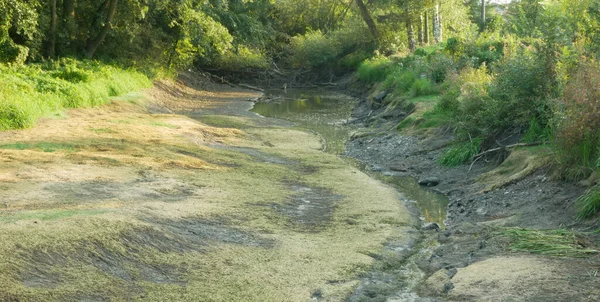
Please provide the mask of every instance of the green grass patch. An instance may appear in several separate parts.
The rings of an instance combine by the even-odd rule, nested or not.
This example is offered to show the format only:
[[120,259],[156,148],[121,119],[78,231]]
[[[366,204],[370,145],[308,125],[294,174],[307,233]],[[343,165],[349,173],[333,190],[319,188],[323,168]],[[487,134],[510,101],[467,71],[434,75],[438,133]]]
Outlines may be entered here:
[[480,146],[483,141],[481,138],[477,138],[470,141],[465,142],[456,144],[445,152],[442,156],[438,161],[439,164],[444,166],[451,167],[455,167],[463,164],[473,159],[474,156],[480,152]]
[[179,128],[178,126],[162,122],[151,122],[150,125],[158,127],[164,127],[172,129],[176,129]]
[[0,216],[0,222],[11,223],[23,220],[35,220],[44,221],[57,220],[70,217],[79,216],[91,216],[103,214],[108,210],[92,209],[90,210],[51,210],[29,211],[11,213],[5,216]]
[[600,188],[594,187],[586,192],[581,196],[577,199],[576,203],[579,209],[578,216],[581,218],[590,218],[596,215],[600,210]]
[[500,232],[500,236],[505,237],[509,240],[508,248],[513,251],[556,256],[568,256],[575,257],[598,253],[598,250],[586,246],[584,238],[571,231],[562,229],[554,230],[536,230],[517,228],[510,228]]
[[39,142],[37,143],[15,143],[0,145],[0,149],[23,150],[32,150],[37,149],[45,152],[66,151],[71,152],[76,150],[78,146],[71,144],[62,143],[46,142]]
[[0,130],[27,128],[33,126],[40,117],[49,116],[68,108],[94,107],[107,103],[110,98],[151,86],[151,82],[145,75],[133,70],[128,70],[94,61],[79,61],[70,58],[38,64],[31,64],[19,66],[11,66],[0,64]]
[[435,89],[433,84],[427,79],[418,79],[413,82],[413,83],[410,89],[412,96],[416,97],[427,96],[432,95],[438,93]]

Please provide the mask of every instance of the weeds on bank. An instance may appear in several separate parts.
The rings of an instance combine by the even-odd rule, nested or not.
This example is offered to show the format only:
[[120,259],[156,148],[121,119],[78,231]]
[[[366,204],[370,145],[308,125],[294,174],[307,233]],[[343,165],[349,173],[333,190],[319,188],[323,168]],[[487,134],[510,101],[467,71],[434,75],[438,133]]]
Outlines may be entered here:
[[65,108],[93,107],[107,103],[111,97],[128,93],[151,85],[150,80],[144,75],[136,71],[123,69],[93,61],[79,61],[71,59],[61,59],[63,60],[20,66],[9,66],[0,64],[0,130],[30,128],[41,117],[59,112]]
[[600,188],[594,187],[585,193],[577,199],[576,203],[579,209],[578,216],[581,218],[590,218],[597,214],[600,210]]
[[36,149],[41,150],[45,152],[53,152],[61,150],[66,151],[75,151],[78,147],[75,145],[62,143],[46,142],[40,142],[38,143],[16,143],[0,145],[0,149],[21,150],[31,150]]
[[584,238],[571,231],[562,229],[556,230],[536,230],[517,228],[510,228],[499,232],[499,235],[508,239],[508,248],[513,251],[556,256],[562,256],[579,257],[597,253],[600,251],[588,247]]
[[462,143],[458,143],[445,152],[438,162],[441,165],[449,167],[455,167],[465,163],[472,159],[476,155],[480,152],[480,147],[483,139],[478,138]]

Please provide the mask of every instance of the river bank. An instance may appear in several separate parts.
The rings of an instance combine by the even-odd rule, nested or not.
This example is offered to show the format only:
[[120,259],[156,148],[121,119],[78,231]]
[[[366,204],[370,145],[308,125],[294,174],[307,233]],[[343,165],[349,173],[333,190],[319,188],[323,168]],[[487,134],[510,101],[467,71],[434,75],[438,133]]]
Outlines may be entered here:
[[[418,294],[422,300],[427,298],[454,301],[594,301],[599,294],[600,280],[597,273],[600,267],[597,236],[591,232],[597,229],[598,221],[578,221],[574,202],[586,189],[553,179],[550,162],[539,149],[527,148],[516,149],[502,164],[482,160],[473,164],[450,168],[440,166],[437,161],[453,140],[452,132],[446,129],[398,131],[396,125],[419,109],[408,112],[401,107],[381,106],[381,91],[371,91],[369,96],[362,87],[357,92],[362,97],[353,114],[353,126],[358,128],[348,143],[345,155],[358,160],[374,173],[391,177],[412,177],[429,189],[448,198],[447,216],[440,228],[427,223],[428,213],[421,212],[425,241],[430,240],[428,254],[413,261],[426,276]],[[380,277],[377,282],[384,284],[391,283]],[[557,248],[557,237],[563,246]]]

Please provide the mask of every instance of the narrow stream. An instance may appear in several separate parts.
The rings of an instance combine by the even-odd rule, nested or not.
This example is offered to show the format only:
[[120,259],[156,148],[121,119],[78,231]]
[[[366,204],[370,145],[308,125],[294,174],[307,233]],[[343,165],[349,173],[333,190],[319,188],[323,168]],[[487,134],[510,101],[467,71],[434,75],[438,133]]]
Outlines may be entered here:
[[[293,122],[296,127],[318,133],[325,140],[327,152],[343,156],[345,149],[346,143],[355,127],[347,123],[350,117],[356,102],[354,98],[343,94],[320,90],[292,90],[285,93],[281,91],[273,91],[267,94],[267,102],[258,102],[251,111],[263,116],[277,118]],[[422,219],[426,222],[435,222],[443,227],[446,216],[446,208],[449,202],[445,196],[423,189],[413,178],[386,175],[372,171],[363,164],[351,158],[345,158],[349,163],[374,178],[394,186],[405,198],[415,202],[420,211]]]

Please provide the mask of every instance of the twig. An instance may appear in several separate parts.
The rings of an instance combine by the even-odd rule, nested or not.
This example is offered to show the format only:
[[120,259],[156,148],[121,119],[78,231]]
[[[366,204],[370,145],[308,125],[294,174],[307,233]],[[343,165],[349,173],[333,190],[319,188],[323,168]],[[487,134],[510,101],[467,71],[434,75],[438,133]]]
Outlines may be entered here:
[[484,152],[478,154],[474,156],[474,158],[481,157],[490,153],[496,152],[502,150],[510,148],[520,147],[524,147],[541,145],[543,143],[537,142],[535,143],[520,143],[511,145],[503,146],[498,148],[490,149]]

